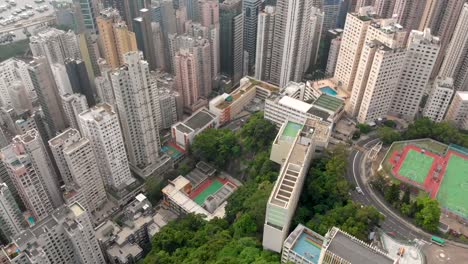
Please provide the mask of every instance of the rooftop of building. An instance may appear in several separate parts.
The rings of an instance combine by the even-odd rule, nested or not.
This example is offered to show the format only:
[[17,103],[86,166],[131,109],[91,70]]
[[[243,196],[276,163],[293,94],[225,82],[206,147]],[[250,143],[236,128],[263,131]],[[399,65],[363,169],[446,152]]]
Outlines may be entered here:
[[119,261],[119,263],[129,263],[128,260],[129,256],[132,260],[134,258],[138,259],[138,255],[139,257],[141,255],[143,251],[139,245],[135,244],[130,244],[128,243],[122,246],[115,245],[110,247],[107,251],[108,255],[109,255],[113,258],[117,258]]
[[14,259],[21,251],[17,244],[15,243],[11,243],[9,244],[3,248],[3,250],[8,258],[10,259]]
[[307,113],[312,106],[311,104],[304,102],[298,99],[293,98],[288,96],[284,96],[279,100],[279,104],[290,108],[303,113]]
[[112,105],[106,103],[102,103],[90,108],[87,110],[79,114],[80,117],[87,120],[93,120],[98,122],[102,121],[104,116],[108,115],[112,116],[116,115],[116,113],[113,108]]
[[133,220],[128,222],[121,228],[120,232],[119,232],[115,234],[117,238],[115,241],[117,244],[121,246],[128,242],[129,237],[139,231],[145,226],[152,222],[152,216],[150,215],[141,215],[137,218],[133,219]]
[[467,101],[468,101],[468,91],[457,91],[456,94],[462,99],[460,100]]
[[69,128],[63,132],[55,137],[49,140],[49,145],[52,147],[63,145],[67,140],[74,136],[79,135],[79,131],[75,129],[71,128]]
[[327,142],[331,131],[331,125],[329,122],[311,119],[307,119],[300,131],[293,142],[293,145],[280,171],[280,174],[272,192],[269,202],[276,205],[288,209],[290,200],[293,195],[298,195],[295,191],[297,182],[304,168],[306,154],[310,149],[311,142]]
[[323,94],[313,102],[313,105],[334,112],[338,111],[344,105],[344,101],[341,99],[327,94]]
[[185,120],[177,125],[176,124],[176,128],[184,133],[191,133],[192,131],[196,131],[204,127],[216,119],[216,116],[207,109],[206,108],[202,108],[202,109],[193,114]]
[[273,93],[278,93],[280,89],[276,86],[274,86],[263,81],[260,81],[250,77],[243,77],[240,82],[240,86],[228,95],[227,94],[223,95],[224,100],[217,104],[215,108],[223,109],[227,108],[249,91],[257,87],[267,90]]
[[314,264],[317,264],[320,256],[321,251],[324,238],[319,234],[306,227],[301,224],[299,224],[289,236],[285,239],[283,246],[290,249],[298,255]]
[[342,231],[335,227],[333,227],[325,237],[326,243],[325,241],[324,247],[326,250],[343,259],[352,263],[384,264],[391,264],[395,261],[387,254],[374,247],[372,247],[364,242]]

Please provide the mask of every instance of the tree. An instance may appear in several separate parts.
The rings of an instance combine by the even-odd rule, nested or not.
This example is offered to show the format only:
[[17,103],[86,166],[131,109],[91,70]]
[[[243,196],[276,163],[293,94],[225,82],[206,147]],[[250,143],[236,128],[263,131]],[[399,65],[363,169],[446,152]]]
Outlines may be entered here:
[[431,232],[435,232],[437,230],[439,222],[441,212],[440,210],[438,201],[430,198],[426,196],[418,197],[416,201],[417,207],[421,208],[415,215],[415,219],[417,224],[423,228]]
[[395,141],[398,141],[402,139],[400,133],[397,131],[389,127],[386,126],[378,128],[378,134],[380,138],[385,145],[389,145]]
[[406,188],[403,196],[401,201],[403,205],[404,204],[409,204],[410,202],[410,191],[409,186],[406,186]]
[[225,129],[217,129],[209,128],[195,137],[190,149],[193,155],[199,159],[214,163],[218,168],[225,168],[231,158],[240,155],[240,146],[235,134],[231,130]]
[[256,223],[255,222],[253,218],[248,214],[244,214],[238,219],[237,220],[233,225],[234,233],[234,238],[237,238],[249,236],[255,236],[257,229]]
[[241,129],[239,134],[244,147],[249,151],[257,152],[258,151],[264,150],[270,146],[276,135],[276,127],[273,123],[263,118],[263,112],[257,112],[251,116]]
[[398,203],[400,202],[400,191],[399,184],[392,184],[388,187],[390,188],[386,188],[384,195],[385,200],[391,204]]
[[386,120],[384,123],[384,125],[391,128],[395,128],[397,124],[396,123],[395,121],[391,120]]
[[358,123],[356,127],[360,130],[361,133],[366,134],[370,132],[371,130],[372,132],[372,127],[370,125],[362,123],[359,124]]

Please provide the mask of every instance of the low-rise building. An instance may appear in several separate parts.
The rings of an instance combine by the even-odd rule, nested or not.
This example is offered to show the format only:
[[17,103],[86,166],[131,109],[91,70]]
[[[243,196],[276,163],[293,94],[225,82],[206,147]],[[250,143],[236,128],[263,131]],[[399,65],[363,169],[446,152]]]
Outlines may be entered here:
[[200,162],[195,169],[186,176],[180,176],[171,182],[162,190],[164,197],[164,203],[173,210],[178,213],[183,214],[190,213],[201,214],[205,216],[208,221],[216,217],[221,218],[225,216],[226,199],[242,184],[240,182],[225,174],[221,174],[220,176],[216,176],[216,170],[204,162]]
[[183,121],[177,123],[172,126],[171,131],[171,135],[174,142],[181,148],[186,151],[187,151],[190,144],[192,143],[195,136],[202,132],[208,128],[214,128],[218,127],[218,117],[207,109],[203,107],[194,113],[189,117]]
[[[299,131],[293,132],[298,128],[291,128],[292,123],[286,122],[280,131],[280,137],[285,136],[294,137],[289,152],[281,151],[277,154],[272,154],[273,159],[280,162],[282,166],[277,180],[267,203],[266,213],[263,236],[263,248],[277,252],[281,252],[283,242],[286,238],[290,227],[291,221],[296,209],[306,175],[311,161],[317,150],[327,146],[331,131],[330,123],[321,121],[316,119],[307,119],[303,124]],[[285,148],[288,144],[278,145],[274,148]],[[291,132],[289,135],[288,128]]]
[[209,110],[219,118],[219,123],[222,124],[229,122],[245,109],[245,107],[251,103],[255,99],[263,101],[268,97],[273,94],[279,93],[279,87],[249,77],[245,77],[241,79],[239,87],[229,94],[225,93],[216,97],[209,102]]

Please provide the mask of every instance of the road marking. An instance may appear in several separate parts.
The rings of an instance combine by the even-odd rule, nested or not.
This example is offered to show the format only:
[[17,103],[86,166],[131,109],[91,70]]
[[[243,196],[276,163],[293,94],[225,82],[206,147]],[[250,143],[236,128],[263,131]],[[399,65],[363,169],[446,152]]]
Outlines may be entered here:
[[356,152],[353,160],[353,176],[357,186],[358,187],[360,188],[360,186],[357,180],[357,179],[355,171],[355,166],[357,155],[360,152]]

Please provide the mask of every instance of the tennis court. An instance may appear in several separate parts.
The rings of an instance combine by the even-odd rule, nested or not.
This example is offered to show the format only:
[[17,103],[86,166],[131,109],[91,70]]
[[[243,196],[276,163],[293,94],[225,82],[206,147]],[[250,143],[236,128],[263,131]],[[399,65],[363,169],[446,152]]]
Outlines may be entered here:
[[431,168],[434,158],[423,153],[417,151],[411,148],[407,153],[400,168],[398,172],[401,176],[405,177],[411,180],[423,184]]
[[209,186],[208,186],[193,199],[197,204],[202,205],[204,205],[203,204],[208,196],[213,194],[217,192],[224,184],[218,180],[216,179],[214,180],[213,180]]
[[466,201],[466,195],[468,192],[468,158],[455,154],[451,151],[446,170],[444,177],[437,194],[437,199],[443,207],[447,208],[451,211],[460,215],[466,218],[468,217],[468,204]]

